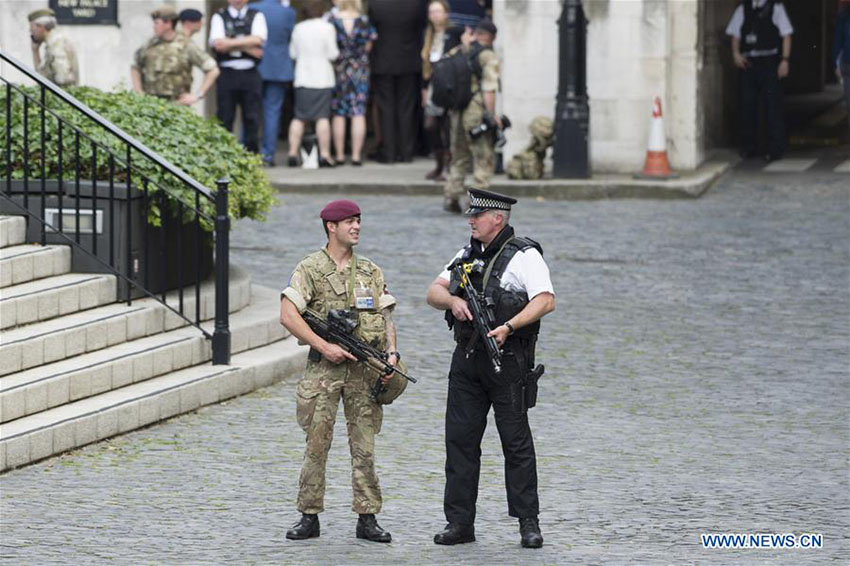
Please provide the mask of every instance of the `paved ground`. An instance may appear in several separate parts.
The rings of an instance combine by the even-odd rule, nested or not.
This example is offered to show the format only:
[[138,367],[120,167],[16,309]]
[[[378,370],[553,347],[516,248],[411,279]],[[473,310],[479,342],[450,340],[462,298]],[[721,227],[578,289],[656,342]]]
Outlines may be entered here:
[[[634,198],[691,199],[700,196],[737,158],[733,152],[719,152],[696,170],[678,172],[674,178],[661,180],[637,179],[631,174],[593,174],[590,179],[554,179],[548,169],[542,180],[511,180],[504,174],[495,175],[492,180],[491,189],[516,196],[535,196],[546,195],[549,199],[590,200],[605,198]],[[267,169],[268,176],[273,186],[283,192],[313,193],[318,192],[355,192],[360,194],[413,195],[442,195],[444,183],[426,180],[425,175],[434,168],[433,159],[418,157],[411,162],[387,165],[368,160],[360,167],[344,165],[333,168],[309,169],[280,166]],[[281,164],[286,162],[285,156],[279,152],[276,161]],[[635,173],[640,170],[642,163],[635,163]],[[551,168],[551,159],[547,159],[546,166]]]
[[[698,201],[523,201],[513,217],[519,232],[536,235],[545,248],[558,296],[558,310],[545,321],[538,358],[547,365],[539,406],[530,413],[539,457],[543,550],[521,550],[514,522],[507,517],[499,444],[492,421],[485,438],[476,544],[438,548],[430,539],[442,526],[444,381],[451,344],[440,314],[424,305],[425,288],[467,235],[462,218],[443,214],[435,197],[360,197],[364,218],[362,253],[384,264],[392,292],[399,297],[400,346],[419,382],[388,410],[379,444],[379,471],[386,498],[380,522],[395,535],[391,546],[355,540],[345,435],[341,417],[329,465],[329,489],[321,539],[296,543],[283,538],[296,516],[293,507],[303,439],[294,422],[293,385],[284,384],[2,476],[0,562],[11,564],[212,564],[671,564],[694,563],[755,564],[848,563],[850,559],[850,429],[850,328],[850,201],[847,175],[813,173],[776,175],[738,171],[725,176]],[[259,283],[281,287],[298,258],[324,242],[317,213],[326,195],[285,195],[267,224],[239,222],[233,236],[233,261],[249,269]],[[822,532],[822,550],[705,550],[698,543],[702,532]]]

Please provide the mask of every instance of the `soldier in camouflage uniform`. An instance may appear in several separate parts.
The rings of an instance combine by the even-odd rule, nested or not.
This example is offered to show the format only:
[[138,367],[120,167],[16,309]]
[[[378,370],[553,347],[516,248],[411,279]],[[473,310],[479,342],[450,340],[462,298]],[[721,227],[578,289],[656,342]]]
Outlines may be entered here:
[[[142,47],[136,51],[131,72],[134,87],[136,91],[164,98],[182,105],[190,105],[203,98],[219,76],[219,70],[215,61],[211,56],[181,33],[174,30],[178,15],[172,6],[163,6],[152,12],[154,31],[155,35]],[[193,65],[199,67],[205,74],[203,82],[197,94],[191,94]]]
[[[352,461],[353,511],[359,514],[356,537],[377,542],[390,542],[392,536],[378,525],[374,515],[381,511],[382,499],[375,467],[375,436],[381,429],[383,408],[370,397],[370,389],[377,377],[375,372],[338,345],[327,342],[313,332],[300,315],[307,307],[323,318],[333,309],[353,309],[359,317],[358,337],[389,354],[388,363],[396,365],[400,357],[396,351],[396,334],[392,315],[395,299],[388,293],[381,269],[370,260],[355,255],[352,247],[359,242],[360,208],[348,199],[330,202],[320,214],[328,239],[326,247],[305,257],[297,266],[281,296],[281,323],[294,335],[321,356],[311,355],[304,376],[296,387],[297,422],[306,433],[306,450],[300,477],[297,506],[303,517],[285,535],[290,539],[299,540],[320,536],[318,513],[324,510],[325,470],[340,398],[343,402]],[[384,382],[403,378],[394,374],[384,377]]]
[[[56,26],[56,20],[54,11],[50,9],[42,9],[31,12],[28,16],[31,34],[33,61],[37,71],[56,84],[63,87],[78,85],[79,76],[76,53],[73,45]],[[42,43],[46,46],[43,61],[40,52],[40,47]]]
[[[469,135],[469,130],[481,124],[486,112],[491,116],[499,127],[503,127],[499,118],[495,113],[496,92],[499,87],[499,60],[492,48],[497,30],[495,25],[490,21],[485,19],[480,22],[472,35],[468,29],[462,37],[463,44],[458,49],[481,49],[478,55],[478,66],[481,70],[480,78],[476,73],[471,74],[473,98],[464,110],[450,110],[450,136],[452,165],[449,178],[444,188],[444,209],[458,213],[466,207],[459,204],[459,200],[466,198],[465,177],[471,168],[474,179],[472,186],[479,189],[488,189],[494,171],[495,161],[494,141],[489,132],[474,139]],[[472,43],[473,38],[478,45]]]

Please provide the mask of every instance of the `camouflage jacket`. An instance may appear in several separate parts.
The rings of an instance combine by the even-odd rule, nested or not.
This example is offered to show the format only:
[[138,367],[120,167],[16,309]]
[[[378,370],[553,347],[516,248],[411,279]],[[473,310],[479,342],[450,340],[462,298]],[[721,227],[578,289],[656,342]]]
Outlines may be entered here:
[[177,33],[173,40],[167,41],[155,36],[149,40],[147,44],[136,51],[134,59],[134,67],[138,68],[141,74],[143,91],[147,94],[166,97],[173,100],[183,94],[191,91],[192,81],[192,67],[197,66],[205,73],[217,67],[214,59],[197,45],[181,33]]
[[64,87],[77,85],[79,78],[77,59],[74,47],[70,40],[58,29],[53,29],[45,40],[45,51],[41,64],[37,71],[58,85]]
[[[353,309],[358,313],[359,325],[357,332],[360,338],[380,349],[384,349],[386,342],[386,331],[383,310],[395,305],[396,301],[387,289],[382,271],[375,263],[365,257],[353,256],[348,268],[341,272],[337,271],[336,264],[324,248],[307,256],[297,265],[281,298],[288,297],[301,313],[308,307],[324,318],[331,309]],[[355,269],[353,289],[351,275],[351,269]]]

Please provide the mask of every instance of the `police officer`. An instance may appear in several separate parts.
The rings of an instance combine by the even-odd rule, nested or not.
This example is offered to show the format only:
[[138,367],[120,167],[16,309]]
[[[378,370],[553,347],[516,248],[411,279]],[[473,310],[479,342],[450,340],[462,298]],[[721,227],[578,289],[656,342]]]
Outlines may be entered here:
[[[54,11],[50,9],[40,9],[32,12],[27,16],[30,24],[32,55],[34,66],[38,72],[56,84],[63,87],[78,85],[79,76],[76,53],[73,44],[57,27],[57,23]],[[40,53],[40,47],[43,43],[46,47],[43,60]]]
[[228,131],[232,131],[237,105],[241,108],[243,127],[243,141],[246,149],[259,154],[258,130],[262,91],[262,80],[256,66],[263,56],[263,47],[268,37],[267,23],[264,14],[246,5],[247,0],[228,0],[228,6],[212,15],[210,24],[209,43],[222,70],[222,76],[217,85],[217,117]]
[[[392,313],[396,300],[388,292],[381,269],[369,259],[355,255],[353,248],[360,241],[361,212],[357,204],[349,200],[336,200],[324,207],[320,215],[328,240],[326,247],[305,257],[297,266],[281,296],[281,323],[302,342],[310,345],[311,353],[304,376],[296,387],[298,425],[306,432],[306,448],[299,484],[297,507],[303,516],[286,534],[286,538],[297,540],[318,537],[320,533],[318,514],[324,509],[325,470],[339,402],[342,397],[347,426],[352,463],[353,511],[359,514],[356,537],[377,542],[391,542],[391,535],[378,525],[375,516],[381,510],[382,498],[375,467],[375,436],[381,429],[382,407],[371,398],[370,390],[377,377],[374,371],[339,346],[326,341],[313,332],[301,315],[307,307],[325,318],[331,309],[351,309],[357,312],[359,337],[388,353],[388,362],[395,366],[401,358],[396,350],[396,333]],[[384,382],[404,379],[394,374],[383,378]]]
[[784,115],[782,104],[782,88],[780,80],[788,76],[791,50],[791,37],[793,30],[782,1],[777,0],[743,0],[734,12],[725,32],[730,36],[734,63],[740,70],[740,117],[741,157],[748,158],[757,156],[759,111],[759,96],[764,93],[766,101],[768,144],[765,160],[769,162],[781,159],[786,147]]
[[487,335],[494,338],[502,351],[502,369],[497,373],[480,337],[476,337],[469,305],[456,290],[455,275],[447,267],[428,288],[427,301],[434,308],[445,310],[457,343],[450,367],[445,427],[446,451],[444,510],[448,525],[434,537],[434,543],[448,545],[475,541],[474,525],[480,468],[480,443],[486,427],[488,413],[492,404],[505,459],[505,477],[509,515],[519,519],[522,547],[537,548],[543,544],[537,516],[539,510],[535,450],[526,410],[536,401],[536,376],[530,369],[534,364],[534,351],[541,318],[555,308],[554,292],[540,246],[533,240],[516,236],[509,222],[511,207],[517,200],[493,192],[471,189],[469,193],[470,207],[466,212],[472,232],[470,244],[458,252],[453,261],[460,259],[465,266],[481,266],[470,271],[470,282],[479,291],[483,288],[485,296],[493,306],[495,325]]
[[[179,16],[173,7],[165,5],[154,10],[151,14],[155,36],[136,51],[131,71],[132,82],[136,91],[163,98],[181,105],[190,105],[203,98],[219,76],[219,70],[213,58],[174,27]],[[197,93],[192,93],[192,66],[197,66],[205,73],[203,82]]]
[[499,87],[499,60],[492,48],[497,31],[496,27],[489,19],[481,19],[473,33],[468,27],[461,38],[462,45],[457,48],[471,53],[474,62],[471,82],[473,97],[464,110],[450,110],[450,149],[452,157],[452,164],[449,178],[444,188],[444,210],[460,213],[463,208],[459,202],[465,197],[464,180],[471,168],[473,175],[475,188],[486,189],[494,172],[495,162],[494,138],[488,133],[473,139],[469,132],[481,124],[487,115],[501,128],[501,119],[495,114],[496,92]]

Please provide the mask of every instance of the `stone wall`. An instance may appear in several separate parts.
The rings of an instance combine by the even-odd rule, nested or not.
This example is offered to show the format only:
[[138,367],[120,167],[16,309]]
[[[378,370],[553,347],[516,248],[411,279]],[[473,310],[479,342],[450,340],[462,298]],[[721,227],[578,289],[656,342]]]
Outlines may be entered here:
[[[641,167],[645,156],[653,97],[661,96],[671,162],[675,168],[694,169],[704,160],[703,118],[698,99],[702,58],[699,27],[701,9],[698,0],[585,0],[583,4],[588,19],[587,76],[591,118],[590,131],[590,154],[593,172],[633,172]],[[563,4],[557,0],[494,0],[494,15],[500,31],[497,43],[503,62],[501,108],[514,120],[515,126],[505,150],[506,158],[521,149],[528,137],[526,127],[531,118],[541,114],[553,116],[557,89],[557,21]]]

